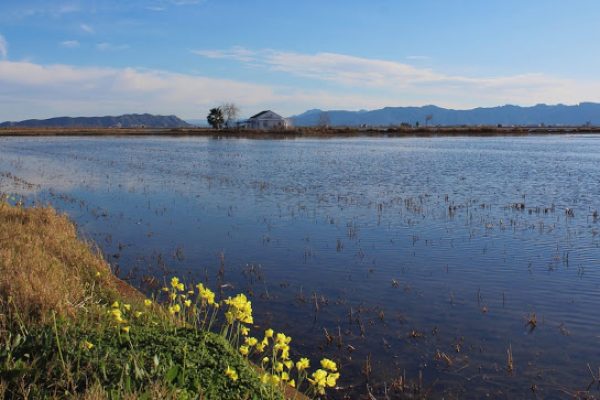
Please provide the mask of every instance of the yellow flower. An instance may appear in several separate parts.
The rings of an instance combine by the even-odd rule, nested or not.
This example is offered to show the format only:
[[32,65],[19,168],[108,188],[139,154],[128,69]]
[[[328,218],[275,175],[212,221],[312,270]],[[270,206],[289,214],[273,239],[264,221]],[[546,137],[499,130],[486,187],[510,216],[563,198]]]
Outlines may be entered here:
[[272,338],[274,333],[273,329],[270,329],[270,328],[265,331],[265,337],[268,338]]
[[100,277],[101,275],[99,271],[97,271],[95,275],[96,277]]
[[168,310],[171,315],[173,315],[180,312],[180,308],[179,304],[174,304],[176,305],[170,306],[169,305]]
[[134,315],[136,318],[140,318],[141,317],[143,313],[140,311],[136,311],[134,314]]
[[275,375],[273,375],[269,378],[271,378],[271,383],[275,385],[279,384],[280,380],[279,376]]
[[123,328],[122,326],[122,331],[125,333],[129,333],[130,329],[130,326],[124,326]]
[[229,307],[228,312],[231,312],[234,320],[237,320],[243,323],[249,324],[253,324],[252,309],[251,302],[247,298],[244,293],[234,296],[236,297],[226,299],[225,302]]
[[291,342],[292,338],[282,333],[277,333],[275,339],[275,341],[276,343],[281,345],[288,344]]
[[279,362],[275,362],[274,366],[274,370],[278,372],[282,372],[284,367],[283,363]]
[[131,309],[131,305],[129,304],[124,304],[123,306],[126,311],[130,311]]
[[184,284],[183,283],[179,283],[176,288],[178,289],[176,290],[183,291],[185,290]]
[[240,328],[240,332],[243,336],[247,336],[249,333],[249,328],[245,327],[246,326],[241,326]]
[[225,371],[225,375],[235,382],[238,378],[238,375],[236,371],[228,366],[227,365],[227,369]]
[[175,301],[177,297],[178,296],[174,293],[171,293],[169,296],[169,297],[171,301]]
[[213,292],[209,289],[204,287],[205,286],[201,283],[200,283],[196,285],[198,289],[200,297],[204,300],[210,305],[212,305],[216,303],[214,301],[215,297],[215,293]]
[[122,315],[122,311],[117,308],[113,308],[109,313],[115,317],[116,318],[121,317]]
[[288,384],[293,388],[297,387],[296,386],[295,380],[293,379],[289,381]]
[[249,346],[252,347],[256,345],[258,342],[258,340],[256,338],[252,337],[248,337],[245,339],[245,343]]
[[146,299],[144,300],[144,304],[147,308],[148,307],[152,306],[152,301],[150,299]]
[[305,358],[301,358],[300,360],[296,362],[296,368],[299,370],[297,371],[302,371],[310,367],[310,363],[309,359]]
[[86,340],[85,339],[82,343],[82,346],[88,350],[91,350],[94,346],[94,344]]
[[247,345],[242,345],[241,347],[240,345],[239,351],[243,356],[247,356],[249,352],[249,349]]
[[116,301],[112,303],[111,308],[119,308],[119,303],[120,302]]
[[335,387],[337,380],[339,377],[339,373],[332,373],[327,376],[326,381],[327,386],[331,387]]
[[188,290],[187,294],[189,295],[193,295],[195,292],[192,290]]
[[284,361],[284,364],[288,370],[292,369],[294,365],[293,361],[289,360],[285,360],[287,361]]
[[327,384],[327,371],[326,371],[322,369],[319,369],[312,373],[312,379],[309,378],[308,380],[316,389],[319,394],[324,394],[325,392],[325,388]]
[[184,303],[186,307],[190,307],[191,305],[191,300],[187,299],[189,300],[185,300]]
[[323,358],[320,363],[321,363],[322,368],[333,372],[337,371],[337,367],[335,362],[329,359],[325,358]]
[[284,381],[289,381],[289,374],[285,371],[281,373],[281,380]]
[[270,375],[268,373],[264,373],[261,377],[261,381],[263,384],[267,384],[270,380]]
[[118,323],[124,323],[127,321],[122,318],[122,314],[121,310],[117,308],[113,308],[109,313],[110,314],[114,317],[114,320]]
[[269,362],[269,358],[267,357],[263,357],[262,362],[264,364],[268,363]]
[[177,289],[180,283],[179,278],[175,277],[172,277],[171,282],[171,286],[173,289]]
[[166,287],[164,287],[160,289],[164,292],[169,292],[169,289]]

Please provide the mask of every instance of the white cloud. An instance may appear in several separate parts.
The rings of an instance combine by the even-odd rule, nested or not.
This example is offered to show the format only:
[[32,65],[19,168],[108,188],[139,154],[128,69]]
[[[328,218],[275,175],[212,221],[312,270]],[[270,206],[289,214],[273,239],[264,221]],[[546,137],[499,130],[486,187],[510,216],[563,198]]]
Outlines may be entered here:
[[84,23],[80,24],[80,29],[89,34],[94,34],[95,32],[94,28],[87,24]]
[[43,118],[61,115],[112,115],[133,112],[147,112],[159,114],[174,114],[186,118],[203,118],[210,107],[225,102],[234,102],[241,107],[243,115],[250,115],[264,109],[272,109],[283,115],[292,115],[310,108],[333,109],[355,109],[432,104],[456,108],[466,108],[507,104],[566,103],[574,104],[583,101],[600,101],[600,81],[595,80],[583,82],[533,73],[501,77],[472,77],[451,75],[390,61],[368,59],[331,53],[322,53],[311,55],[268,50],[256,51],[240,48],[226,51],[202,51],[197,53],[205,57],[230,59],[256,66],[272,74],[276,71],[286,74],[326,83],[326,88],[308,89],[304,82],[292,85],[258,84],[229,79],[210,78],[205,76],[135,68],[82,67],[69,65],[45,65],[28,62],[0,61],[0,120],[17,120],[29,118]]
[[0,58],[4,59],[7,57],[8,53],[8,44],[5,38],[0,33]]
[[410,105],[433,104],[450,107],[463,108],[482,106],[492,106],[509,103],[526,105],[540,103],[577,103],[584,100],[595,101],[600,100],[600,81],[588,81],[584,82],[540,73],[525,73],[516,75],[483,77],[452,75],[395,61],[366,58],[327,52],[311,54],[278,51],[266,49],[256,51],[239,47],[223,50],[200,50],[192,52],[205,58],[233,60],[274,72],[279,72],[298,77],[328,82],[346,90],[365,90],[403,99],[387,105]]
[[360,97],[269,86],[222,79],[160,71],[129,68],[113,68],[79,67],[67,65],[44,65],[27,62],[0,61],[0,120],[17,120],[29,118],[43,118],[61,115],[112,115],[133,112],[147,112],[161,114],[174,114],[187,118],[203,118],[209,108],[227,101],[237,103],[245,116],[270,107],[285,115],[300,112],[311,107],[321,107],[338,104],[348,107],[369,106],[380,106]]
[[76,48],[80,46],[80,45],[79,41],[75,40],[65,40],[67,41],[63,41],[59,44],[63,47],[70,48]]

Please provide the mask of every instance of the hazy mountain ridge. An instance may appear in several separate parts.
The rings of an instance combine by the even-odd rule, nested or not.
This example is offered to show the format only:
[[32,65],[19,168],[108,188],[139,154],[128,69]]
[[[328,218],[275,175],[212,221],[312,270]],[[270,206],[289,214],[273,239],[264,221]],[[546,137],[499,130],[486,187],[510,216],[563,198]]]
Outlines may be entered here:
[[188,123],[173,115],[166,116],[147,114],[126,114],[119,116],[87,117],[61,117],[46,119],[34,119],[15,122],[6,122],[0,123],[0,127],[46,128],[137,128],[141,127],[156,128],[169,128],[190,127]]
[[525,107],[509,105],[486,108],[478,108],[467,110],[456,110],[443,108],[431,105],[420,107],[389,107],[368,111],[350,111],[340,110],[324,111],[315,109],[290,117],[295,127],[320,125],[341,126],[382,126],[399,125],[403,123],[414,125],[418,122],[421,126],[425,125],[427,116],[432,116],[427,125],[459,126],[464,125],[504,125],[537,126],[541,124],[578,126],[587,124],[600,125],[600,103],[581,103],[573,106],[540,104],[529,107]]

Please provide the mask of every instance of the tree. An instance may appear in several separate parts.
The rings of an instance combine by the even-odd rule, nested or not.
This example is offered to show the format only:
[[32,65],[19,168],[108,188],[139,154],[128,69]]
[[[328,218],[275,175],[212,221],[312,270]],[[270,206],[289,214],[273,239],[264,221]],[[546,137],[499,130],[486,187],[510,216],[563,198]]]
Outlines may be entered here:
[[425,117],[425,123],[426,127],[428,126],[429,122],[433,119],[433,115],[431,114],[430,114]]
[[215,129],[220,129],[224,122],[223,110],[219,107],[215,108],[211,108],[207,117],[207,122]]
[[231,128],[232,123],[236,120],[240,110],[234,103],[225,103],[220,107],[222,111],[223,115],[225,119],[225,124],[227,128]]

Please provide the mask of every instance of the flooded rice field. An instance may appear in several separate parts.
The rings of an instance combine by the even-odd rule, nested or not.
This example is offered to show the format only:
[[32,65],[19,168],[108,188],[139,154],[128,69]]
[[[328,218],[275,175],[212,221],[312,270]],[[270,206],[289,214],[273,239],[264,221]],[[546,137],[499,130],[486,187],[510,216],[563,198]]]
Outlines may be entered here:
[[77,222],[81,235],[95,242],[120,276],[150,294],[173,274],[190,281],[202,280],[225,296],[244,291],[252,298],[257,331],[269,326],[293,336],[292,347],[301,353],[334,358],[341,363],[342,377],[333,396],[340,398],[542,398],[599,397],[600,327],[597,316],[600,306],[600,136],[581,135],[540,137],[299,140],[221,140],[205,138],[0,138],[0,192],[11,194],[29,204],[52,204]]

